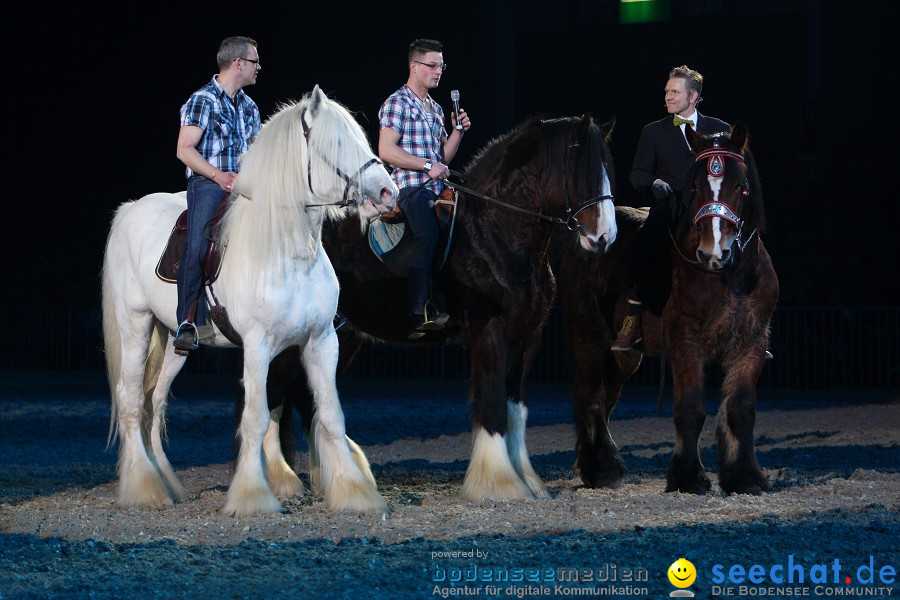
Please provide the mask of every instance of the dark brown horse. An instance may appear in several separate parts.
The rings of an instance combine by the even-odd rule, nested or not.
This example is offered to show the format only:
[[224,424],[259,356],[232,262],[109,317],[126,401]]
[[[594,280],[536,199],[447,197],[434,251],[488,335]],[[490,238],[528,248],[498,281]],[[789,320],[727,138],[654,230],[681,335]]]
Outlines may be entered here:
[[[524,381],[540,343],[542,330],[555,295],[555,280],[550,267],[550,240],[556,230],[563,231],[568,244],[581,252],[607,250],[615,241],[616,229],[612,199],[612,162],[605,142],[613,123],[598,126],[590,116],[545,120],[532,118],[511,132],[488,143],[467,165],[465,186],[475,193],[460,191],[453,245],[446,264],[435,278],[446,299],[450,320],[445,331],[429,333],[419,340],[409,341],[405,280],[388,269],[371,251],[365,235],[356,223],[339,223],[323,231],[323,243],[341,283],[339,310],[349,321],[342,333],[342,363],[347,364],[365,335],[392,343],[413,344],[467,343],[471,360],[470,401],[474,446],[462,490],[464,498],[502,500],[547,496],[546,488],[531,466],[524,439],[528,403]],[[273,361],[270,371],[270,398],[282,394],[300,409],[306,431],[314,418],[305,385],[287,386],[299,374],[293,366],[282,372],[283,365],[299,365],[293,358]],[[311,472],[315,471],[315,451],[311,448]]]
[[[627,259],[637,230],[646,215],[634,209],[618,209],[619,239],[615,248],[602,260],[567,252],[560,267],[561,295],[575,369],[573,396],[577,435],[576,468],[587,486],[615,485],[626,470],[607,426],[623,385],[641,363],[642,351],[659,354],[664,347],[674,378],[675,449],[667,474],[667,491],[704,493],[712,487],[700,459],[698,441],[706,416],[704,400],[704,368],[715,360],[724,371],[717,437],[719,484],[725,493],[759,493],[770,488],[756,461],[753,439],[756,403],[756,383],[765,359],[770,321],[778,296],[778,280],[761,237],[765,221],[759,176],[747,146],[748,136],[745,126],[736,124],[731,135],[704,137],[689,131],[689,141],[698,158],[686,177],[690,184],[681,200],[685,209],[673,236],[672,290],[660,318],[645,311],[643,347],[627,352],[610,352],[610,341],[624,317]],[[589,315],[604,315],[588,322]]]

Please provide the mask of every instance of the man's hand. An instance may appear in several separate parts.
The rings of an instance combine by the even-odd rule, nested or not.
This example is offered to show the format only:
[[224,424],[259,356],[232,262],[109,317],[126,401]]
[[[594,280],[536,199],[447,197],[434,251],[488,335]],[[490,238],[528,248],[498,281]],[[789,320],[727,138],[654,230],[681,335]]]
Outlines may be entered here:
[[433,179],[446,179],[450,176],[450,171],[448,166],[442,163],[438,162],[433,165],[432,169],[428,171],[428,175]]
[[[460,108],[459,118],[459,122],[462,124],[463,130],[462,132],[468,131],[471,126],[471,122],[467,115],[466,111]],[[452,124],[454,129],[456,129],[457,121],[457,116],[455,113],[451,113],[451,118]]]
[[662,200],[668,198],[673,191],[669,184],[664,181],[660,179],[656,179],[653,183],[651,188],[653,195],[656,199]]

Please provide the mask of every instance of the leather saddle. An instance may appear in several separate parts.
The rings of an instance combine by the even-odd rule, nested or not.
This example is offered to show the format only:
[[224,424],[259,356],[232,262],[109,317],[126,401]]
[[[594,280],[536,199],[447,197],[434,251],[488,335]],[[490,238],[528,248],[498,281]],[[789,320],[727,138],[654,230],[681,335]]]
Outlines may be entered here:
[[[367,234],[370,247],[378,259],[387,266],[390,271],[399,276],[406,277],[412,250],[412,231],[406,224],[405,216],[399,206],[394,210],[370,221]],[[434,208],[439,227],[438,245],[435,257],[434,271],[439,271],[446,263],[452,244],[456,213],[458,192],[452,188],[446,187],[435,200]]]
[[[170,283],[177,283],[177,273],[187,240],[187,209],[179,215],[171,232],[165,248],[157,264],[156,275],[163,281]],[[209,285],[216,280],[220,272],[222,253],[218,242],[221,220],[227,207],[230,194],[226,194],[212,219],[206,225],[204,233],[209,241],[209,245],[204,261],[204,285]]]

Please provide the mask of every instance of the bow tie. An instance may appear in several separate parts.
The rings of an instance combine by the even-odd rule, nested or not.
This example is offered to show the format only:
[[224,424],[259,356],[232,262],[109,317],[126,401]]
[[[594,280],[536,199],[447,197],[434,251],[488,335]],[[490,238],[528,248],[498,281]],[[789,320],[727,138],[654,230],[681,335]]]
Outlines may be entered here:
[[685,119],[675,114],[673,121],[675,126],[680,126],[681,124],[685,124],[690,126],[694,129],[694,121],[689,119]]

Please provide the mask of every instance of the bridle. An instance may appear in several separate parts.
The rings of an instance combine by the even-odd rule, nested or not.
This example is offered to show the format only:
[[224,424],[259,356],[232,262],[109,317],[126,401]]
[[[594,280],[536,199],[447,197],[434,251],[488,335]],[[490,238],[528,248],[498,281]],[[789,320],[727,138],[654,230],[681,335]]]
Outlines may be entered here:
[[[605,194],[592,197],[573,210],[570,200],[568,185],[567,169],[568,161],[568,148],[579,146],[577,141],[568,145],[564,162],[564,181],[566,212],[562,217],[545,214],[543,210],[537,211],[520,207],[489,196],[475,190],[454,182],[445,181],[446,186],[511,210],[534,217],[540,220],[553,224],[563,225],[570,231],[576,232],[583,237],[587,235],[584,227],[577,219],[577,215],[584,210],[597,205],[606,200],[614,200],[614,195]],[[465,179],[462,174],[451,169],[450,174],[461,179]]]
[[[733,224],[736,230],[736,234],[734,242],[742,253],[758,232],[758,228],[753,230],[745,242],[742,238],[744,220],[739,216],[743,206],[745,197],[749,195],[749,186],[746,182],[739,186],[741,190],[740,203],[737,211],[723,201],[710,201],[700,206],[693,219],[693,224],[697,225],[703,218],[719,217]],[[715,178],[722,178],[725,174],[725,157],[732,158],[745,164],[745,158],[740,154],[715,146],[696,155],[695,164],[705,160],[708,176]]]
[[[334,170],[337,175],[344,180],[346,184],[341,201],[331,203],[315,204],[307,204],[306,208],[315,207],[335,206],[342,207],[350,206],[349,200],[350,190],[354,188],[361,191],[361,186],[358,181],[361,177],[365,170],[374,165],[379,165],[383,164],[379,158],[373,157],[358,168],[352,177],[348,175],[338,166],[332,164],[325,156],[319,156],[323,161]],[[311,151],[308,142],[311,128],[306,122],[305,117],[307,109],[305,107],[301,113],[300,119],[304,137],[307,141],[308,154],[307,159],[307,176],[309,189],[314,194],[311,178]]]

